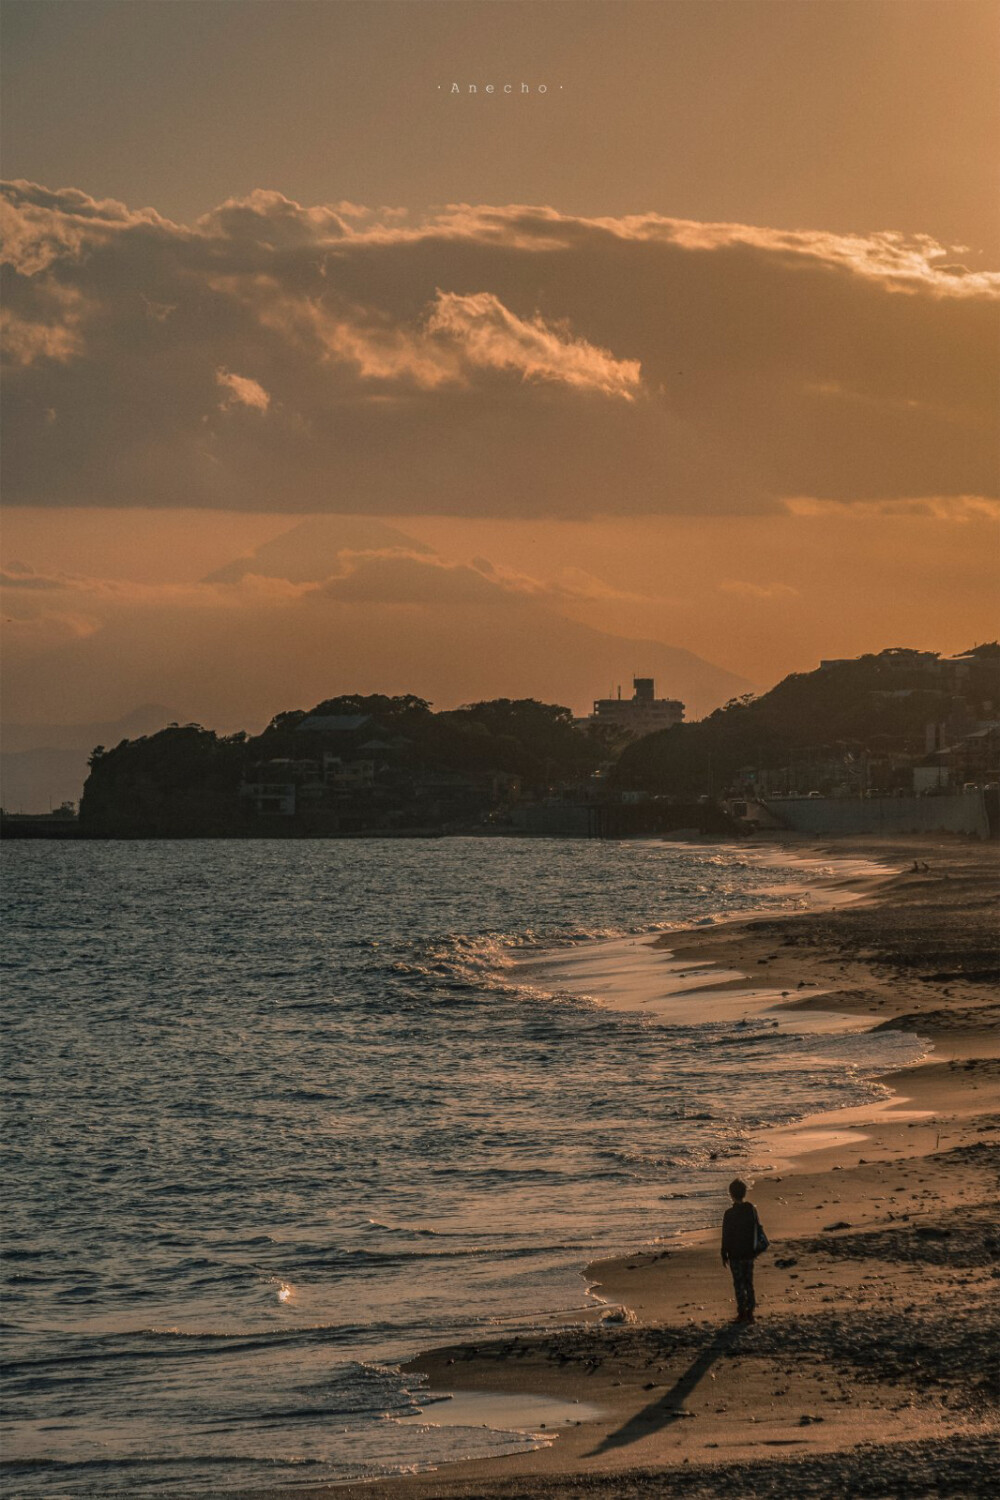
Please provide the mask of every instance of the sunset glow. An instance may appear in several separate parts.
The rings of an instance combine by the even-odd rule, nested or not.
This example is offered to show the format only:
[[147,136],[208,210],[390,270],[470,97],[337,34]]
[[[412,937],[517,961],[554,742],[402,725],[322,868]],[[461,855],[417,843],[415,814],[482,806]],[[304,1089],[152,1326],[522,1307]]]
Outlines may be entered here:
[[[343,690],[420,692],[441,705],[523,690],[577,708],[645,663],[670,676],[675,647],[712,665],[661,685],[703,714],[737,688],[762,687],[827,655],[905,644],[952,651],[990,634],[997,485],[997,229],[986,209],[995,160],[996,68],[991,5],[381,5],[184,6],[102,4],[12,4],[8,14],[5,424],[7,716],[20,724],[115,718],[152,699],[185,716],[235,726]],[[113,39],[122,66],[97,98],[66,90],[67,68]],[[488,54],[500,79],[530,73],[531,95],[468,93]],[[112,149],[114,130],[135,139],[136,156]],[[137,90],[153,91],[155,111],[135,111]],[[393,150],[378,124],[391,99]]]

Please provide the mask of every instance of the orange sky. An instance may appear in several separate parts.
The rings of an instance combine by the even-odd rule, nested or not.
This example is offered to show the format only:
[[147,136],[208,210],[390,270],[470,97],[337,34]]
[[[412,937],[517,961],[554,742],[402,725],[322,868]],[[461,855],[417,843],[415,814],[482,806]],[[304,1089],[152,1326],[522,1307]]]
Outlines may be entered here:
[[[733,692],[837,656],[901,644],[952,651],[995,634],[998,233],[994,191],[1000,129],[996,5],[918,0],[629,3],[316,4],[7,2],[5,59],[7,208],[4,563],[7,719],[40,723],[113,718],[148,700],[227,728],[340,691],[415,690],[444,703],[523,690],[585,707],[589,697],[654,666],[665,694],[683,689],[701,712]],[[534,93],[486,96],[485,85],[524,78]],[[263,545],[264,553],[220,579],[210,576]],[[298,529],[303,517],[357,517]]]
[[[9,590],[26,625],[8,654],[10,717],[47,722],[118,716],[144,700],[164,701],[179,713],[231,726],[257,723],[279,708],[312,702],[328,693],[375,686],[403,691],[392,635],[406,632],[416,689],[443,705],[471,695],[541,690],[528,659],[508,663],[484,652],[482,631],[468,629],[468,602],[440,590],[419,602],[393,603],[391,578],[383,594],[340,605],[337,617],[317,626],[310,598],[284,598],[249,586],[198,583],[244,551],[288,531],[296,517],[212,512],[40,510],[17,508],[7,513],[5,560],[27,560],[53,587]],[[486,561],[538,586],[536,598],[550,612],[622,638],[618,651],[593,656],[587,642],[568,643],[581,659],[554,661],[545,680],[553,694],[583,712],[591,698],[655,664],[635,640],[683,647],[762,687],[790,670],[810,670],[822,656],[850,655],[901,643],[952,652],[995,634],[996,520],[975,507],[922,507],[885,514],[816,506],[814,514],[753,517],[688,517],[582,522],[467,521],[432,517],[398,518],[394,524],[448,562]],[[376,682],[353,670],[363,638],[377,629],[388,634],[384,663],[363,657]],[[308,637],[313,654],[291,674],[282,652],[260,655],[259,636],[290,651]],[[519,595],[480,606],[486,630],[501,633]],[[316,578],[338,570],[337,553],[308,550]],[[147,666],[167,640],[170,667],[147,679]],[[220,637],[220,607],[236,634]],[[664,693],[677,687],[660,672]]]

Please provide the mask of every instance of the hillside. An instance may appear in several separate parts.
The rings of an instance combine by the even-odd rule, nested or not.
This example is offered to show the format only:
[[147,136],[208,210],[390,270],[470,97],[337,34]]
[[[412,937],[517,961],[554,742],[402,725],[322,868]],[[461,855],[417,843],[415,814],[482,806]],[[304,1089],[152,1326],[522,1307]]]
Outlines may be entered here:
[[[682,724],[621,746],[621,739],[575,723],[570,709],[529,698],[489,700],[438,713],[416,695],[343,695],[276,715],[260,735],[221,735],[195,724],[179,725],[93,751],[81,810],[81,830],[97,836],[172,837],[267,834],[322,836],[370,832],[453,831],[522,826],[524,806],[665,807],[711,797],[933,789],[969,777],[994,780],[1000,712],[1000,647],[992,643],[951,659],[899,648],[790,676],[761,697],[744,696],[696,723]],[[649,831],[659,824],[645,814],[630,821],[623,813],[608,824],[623,832]]]
[[928,749],[928,726],[939,726],[944,738],[958,738],[978,722],[1000,718],[1000,646],[993,642],[951,659],[900,648],[826,665],[810,673],[790,675],[763,696],[736,699],[697,723],[684,724],[648,737],[628,747],[613,770],[612,786],[678,796],[718,794],[735,784],[745,786],[769,772],[783,772],[789,782],[818,772],[863,765],[869,778],[875,765],[880,776],[891,776],[894,757],[918,756]]
[[275,827],[274,813],[289,819],[289,831],[317,834],[475,823],[511,797],[544,795],[551,785],[585,781],[607,755],[602,739],[575,729],[570,709],[529,700],[493,700],[439,713],[415,696],[347,695],[277,715],[259,736],[221,736],[198,725],[176,726],[93,753],[80,811],[81,826],[108,836],[217,836]]

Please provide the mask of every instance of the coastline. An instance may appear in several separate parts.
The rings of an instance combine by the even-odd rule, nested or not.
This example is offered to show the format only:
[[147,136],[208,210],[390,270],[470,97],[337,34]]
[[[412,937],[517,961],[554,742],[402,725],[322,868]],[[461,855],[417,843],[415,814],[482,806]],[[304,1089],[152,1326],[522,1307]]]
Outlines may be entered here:
[[[585,1408],[585,1419],[560,1428],[552,1445],[508,1457],[371,1482],[267,1492],[303,1496],[482,1496],[623,1497],[660,1494],[746,1494],[750,1471],[757,1493],[828,1494],[846,1485],[861,1493],[984,1495],[996,1487],[997,1381],[990,1349],[998,1328],[991,1278],[997,1256],[993,1199],[1000,1160],[998,1006],[989,984],[996,961],[989,902],[997,871],[994,849],[956,840],[868,840],[835,847],[790,842],[780,853],[894,860],[898,869],[845,882],[852,902],[773,916],[755,915],[660,937],[675,961],[740,974],[700,992],[747,991],[748,975],[765,977],[783,1012],[840,1014],[919,1034],[933,1044],[931,1057],[881,1077],[887,1099],[770,1129],[754,1145],[773,1155],[751,1188],[773,1244],[758,1272],[759,1323],[751,1329],[730,1327],[730,1280],[719,1264],[715,1231],[701,1231],[587,1267],[585,1275],[604,1302],[629,1308],[628,1321],[596,1321],[490,1343],[426,1351],[404,1368],[427,1379],[427,1391],[476,1397],[533,1395]],[[884,1487],[866,1490],[869,1471]]]

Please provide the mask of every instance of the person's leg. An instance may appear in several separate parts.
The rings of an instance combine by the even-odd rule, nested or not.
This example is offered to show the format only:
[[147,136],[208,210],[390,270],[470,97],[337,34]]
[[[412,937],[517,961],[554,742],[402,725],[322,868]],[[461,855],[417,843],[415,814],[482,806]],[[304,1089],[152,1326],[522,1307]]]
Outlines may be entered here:
[[754,1262],[752,1259],[745,1262],[745,1313],[748,1319],[752,1319],[755,1311],[756,1301],[754,1283]]
[[734,1259],[730,1262],[733,1280],[738,1317],[743,1318],[748,1315],[749,1310],[747,1300],[746,1268],[749,1262]]

